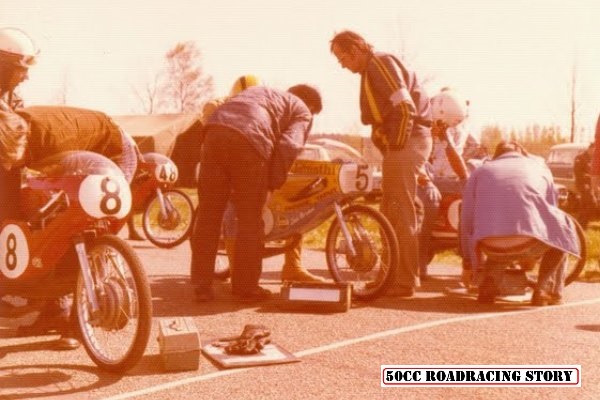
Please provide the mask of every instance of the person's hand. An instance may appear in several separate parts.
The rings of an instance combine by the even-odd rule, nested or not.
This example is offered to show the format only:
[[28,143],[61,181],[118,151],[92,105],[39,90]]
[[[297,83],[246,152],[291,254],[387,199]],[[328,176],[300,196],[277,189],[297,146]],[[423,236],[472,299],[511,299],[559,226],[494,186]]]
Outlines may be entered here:
[[418,175],[417,176],[417,184],[422,187],[427,186],[430,181],[429,177],[428,176],[425,172],[419,171]]
[[444,121],[438,120],[434,120],[431,129],[432,136],[447,141],[447,133],[448,125],[443,122]]

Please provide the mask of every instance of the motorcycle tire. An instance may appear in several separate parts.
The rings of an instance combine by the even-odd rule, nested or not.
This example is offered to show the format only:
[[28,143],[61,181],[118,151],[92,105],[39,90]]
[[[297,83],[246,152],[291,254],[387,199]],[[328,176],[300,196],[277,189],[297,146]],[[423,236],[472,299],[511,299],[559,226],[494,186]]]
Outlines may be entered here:
[[579,277],[581,273],[584,269],[587,261],[587,245],[585,232],[581,226],[573,216],[570,216],[572,221],[576,228],[579,241],[580,245],[580,255],[578,259],[572,256],[567,255],[567,268],[565,280],[565,286],[566,286],[575,281]]
[[81,272],[75,288],[74,301],[74,309],[83,345],[88,355],[100,369],[114,373],[123,373],[136,365],[143,355],[147,346],[152,326],[152,304],[150,286],[142,264],[138,256],[125,240],[113,235],[105,235],[93,239],[86,245],[91,274],[98,300],[99,312],[92,317],[84,281]]
[[343,217],[352,239],[356,254],[352,257],[338,219],[334,219],[327,234],[325,251],[328,268],[335,281],[341,283],[352,283],[352,297],[358,300],[372,300],[382,295],[388,287],[399,266],[399,250],[396,235],[390,223],[382,213],[368,206],[355,204],[344,208],[342,212]]
[[169,216],[168,220],[163,220],[158,195],[152,198],[145,209],[142,219],[142,226],[147,239],[156,246],[162,248],[172,248],[182,243],[189,238],[193,224],[194,208],[193,202],[189,196],[181,190],[171,189],[163,192],[163,197],[166,203]]

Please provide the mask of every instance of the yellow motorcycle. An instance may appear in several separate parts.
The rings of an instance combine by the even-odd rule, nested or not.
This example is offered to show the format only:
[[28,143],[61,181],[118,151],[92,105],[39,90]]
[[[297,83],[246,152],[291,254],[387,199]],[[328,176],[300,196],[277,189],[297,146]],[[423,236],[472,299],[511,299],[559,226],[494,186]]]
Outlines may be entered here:
[[[264,254],[265,258],[281,254],[296,246],[302,235],[316,228],[325,222],[331,220],[326,239],[325,254],[328,268],[335,282],[351,283],[353,297],[360,300],[367,300],[375,298],[383,294],[391,280],[392,271],[398,269],[399,253],[396,236],[390,223],[383,214],[374,208],[355,202],[373,189],[373,169],[367,165],[326,161],[298,160],[292,166],[286,182],[282,188],[274,192],[263,211],[265,241]],[[216,268],[216,276],[223,278],[229,275],[229,266],[222,250]]]

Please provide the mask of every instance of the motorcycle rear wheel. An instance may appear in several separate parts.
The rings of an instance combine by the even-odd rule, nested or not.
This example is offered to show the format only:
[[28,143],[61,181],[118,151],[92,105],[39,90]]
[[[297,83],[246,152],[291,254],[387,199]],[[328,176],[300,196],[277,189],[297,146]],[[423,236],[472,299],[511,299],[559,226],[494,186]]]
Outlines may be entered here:
[[358,300],[371,300],[383,294],[391,282],[393,273],[399,268],[399,251],[396,236],[390,223],[382,213],[371,207],[356,204],[344,208],[342,212],[345,223],[349,231],[356,253],[355,257],[351,255],[340,225],[337,219],[333,220],[328,232],[325,249],[328,268],[335,281],[342,283],[351,283],[353,297]]
[[569,285],[576,280],[584,269],[587,261],[587,244],[585,232],[581,226],[578,222],[575,217],[571,216],[570,217],[572,221],[575,226],[580,246],[580,254],[578,258],[569,254],[566,255],[567,260],[566,264],[565,279],[565,286]]
[[91,308],[81,273],[77,281],[74,299],[74,305],[83,345],[90,358],[103,370],[115,373],[122,373],[134,367],[144,354],[150,335],[152,323],[152,305],[150,287],[140,259],[126,242],[117,236],[108,235],[97,238],[87,245],[88,258],[99,305],[99,313],[95,316],[91,316]]
[[193,223],[194,213],[194,206],[192,201],[186,193],[176,189],[163,191],[163,196],[169,217],[165,218],[161,215],[161,209],[158,197],[156,196],[149,202],[144,212],[142,220],[143,229],[148,240],[158,247],[165,248],[172,248],[182,243],[190,236]]

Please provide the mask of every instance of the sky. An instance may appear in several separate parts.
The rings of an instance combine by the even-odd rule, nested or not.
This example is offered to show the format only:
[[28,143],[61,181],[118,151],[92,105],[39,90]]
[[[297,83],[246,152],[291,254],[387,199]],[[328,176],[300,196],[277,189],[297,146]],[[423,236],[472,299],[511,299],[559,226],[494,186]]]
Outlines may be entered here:
[[39,61],[30,71],[29,80],[22,85],[21,92],[27,104],[52,104],[61,93],[66,93],[67,105],[97,109],[113,115],[144,112],[132,89],[152,80],[164,63],[164,54],[178,42],[194,40],[203,53],[203,68],[214,78],[216,95],[226,95],[236,77],[245,74],[256,74],[268,85],[284,89],[294,84],[304,82],[315,85],[322,91],[324,110],[316,119],[313,132],[329,132],[370,134],[370,129],[361,125],[358,101],[359,76],[341,68],[329,50],[329,42],[335,33],[347,29],[361,33],[377,50],[398,54],[418,74],[431,96],[445,86],[452,86],[471,102],[470,125],[476,135],[483,126],[496,124],[505,129],[521,129],[530,124],[560,125],[564,133],[569,131],[571,77],[576,76],[577,124],[582,141],[592,134],[600,109],[600,0],[452,0],[328,0],[296,2],[277,0],[168,0],[21,0],[17,3],[2,2],[0,6],[0,26],[16,26],[28,32],[41,50]]

